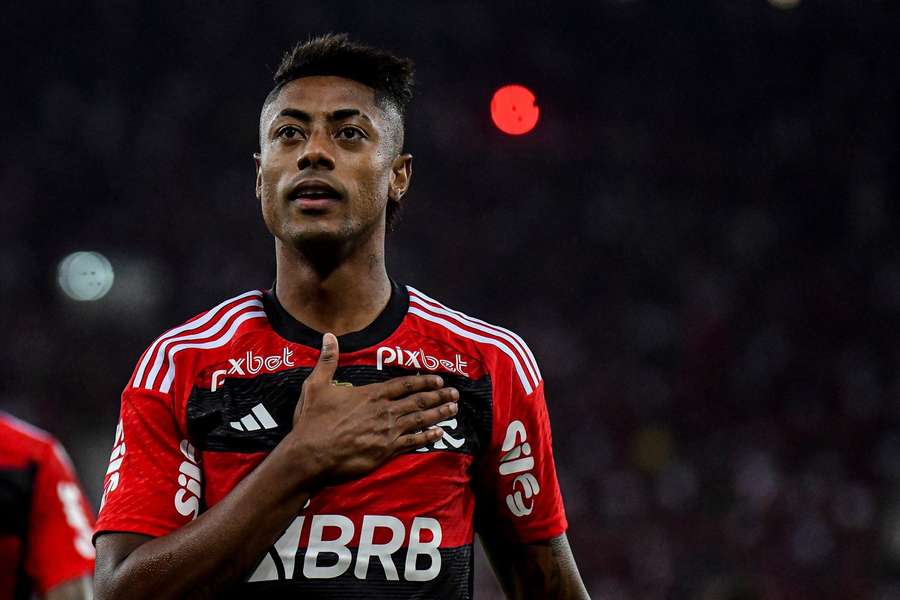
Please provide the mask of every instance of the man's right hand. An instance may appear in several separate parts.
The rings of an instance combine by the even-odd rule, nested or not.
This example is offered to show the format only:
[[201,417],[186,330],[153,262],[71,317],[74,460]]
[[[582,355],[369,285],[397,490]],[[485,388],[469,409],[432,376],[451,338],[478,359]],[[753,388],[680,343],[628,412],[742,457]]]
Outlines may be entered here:
[[322,350],[316,365],[304,383],[294,415],[293,429],[289,436],[301,451],[310,453],[321,468],[317,484],[330,485],[365,475],[393,456],[436,442],[444,433],[436,424],[455,415],[458,411],[459,392],[455,388],[443,387],[443,379],[436,375],[420,375],[395,378],[385,382],[356,387],[335,385],[333,378],[338,365],[339,350],[337,338],[328,332],[323,338]]

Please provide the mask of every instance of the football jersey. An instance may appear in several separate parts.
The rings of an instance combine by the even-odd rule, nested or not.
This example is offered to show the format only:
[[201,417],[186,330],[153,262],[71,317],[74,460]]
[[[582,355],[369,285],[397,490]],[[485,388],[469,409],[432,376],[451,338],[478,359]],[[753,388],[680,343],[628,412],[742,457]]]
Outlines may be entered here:
[[91,575],[94,564],[94,549],[90,541],[93,524],[92,512],[85,499],[70,462],[61,445],[49,434],[0,411],[0,599],[31,598],[32,591],[42,595],[52,588],[69,580]]
[[[444,437],[426,447],[397,456],[363,478],[318,490],[236,591],[245,597],[286,596],[328,598],[469,598],[472,592],[474,510],[490,513],[494,527],[512,542],[524,543],[551,538],[565,532],[566,521],[551,450],[551,435],[540,371],[530,350],[518,335],[448,308],[415,289],[392,284],[391,299],[376,320],[363,330],[339,336],[340,359],[334,378],[338,385],[360,386],[412,374],[436,373],[460,392],[458,414],[440,423]],[[143,353],[122,396],[120,418],[105,483],[97,531],[122,531],[161,536],[181,527],[224,498],[289,432],[302,384],[318,360],[322,335],[294,319],[280,304],[273,290],[247,291],[163,334]]]

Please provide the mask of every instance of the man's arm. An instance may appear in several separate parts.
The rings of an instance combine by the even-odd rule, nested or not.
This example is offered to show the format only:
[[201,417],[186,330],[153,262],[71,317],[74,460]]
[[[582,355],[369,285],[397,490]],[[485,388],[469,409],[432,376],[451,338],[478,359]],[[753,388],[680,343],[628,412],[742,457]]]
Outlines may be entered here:
[[91,579],[87,577],[80,578],[71,580],[53,587],[44,596],[44,600],[89,600],[92,598],[91,589]]
[[580,575],[565,533],[551,539],[527,544],[515,544],[504,542],[500,536],[492,531],[481,533],[480,538],[496,575],[507,597],[515,600],[532,599],[548,600],[559,599],[588,599],[589,597]]
[[191,522],[167,535],[157,538],[129,533],[103,533],[96,540],[95,592],[98,600],[120,598],[210,598],[249,571],[299,512],[309,495],[301,489],[315,478],[317,468],[309,459],[298,456],[292,444],[281,442],[263,462],[220,502]]
[[457,413],[458,391],[444,387],[441,378],[433,375],[396,378],[384,383],[352,388],[331,385],[338,359],[337,338],[327,333],[317,365],[303,385],[294,418],[293,429],[264,460],[221,501],[183,527],[157,538],[129,533],[106,532],[98,536],[95,587],[97,600],[120,599],[212,598],[247,574],[299,513],[312,492],[321,487],[362,476],[395,455],[434,442],[444,434],[439,427],[427,428]]

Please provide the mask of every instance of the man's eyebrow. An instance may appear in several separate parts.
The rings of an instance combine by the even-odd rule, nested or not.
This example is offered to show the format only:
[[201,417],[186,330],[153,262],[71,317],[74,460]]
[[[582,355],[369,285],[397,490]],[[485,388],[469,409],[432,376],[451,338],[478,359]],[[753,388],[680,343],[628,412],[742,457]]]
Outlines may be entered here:
[[[327,116],[327,121],[338,121],[347,119],[351,117],[358,116],[370,122],[373,122],[366,114],[362,113],[357,109],[349,108],[344,109],[338,109]],[[303,122],[308,122],[312,121],[312,117],[307,113],[301,110],[292,108],[286,108],[279,112],[279,116],[291,117]]]

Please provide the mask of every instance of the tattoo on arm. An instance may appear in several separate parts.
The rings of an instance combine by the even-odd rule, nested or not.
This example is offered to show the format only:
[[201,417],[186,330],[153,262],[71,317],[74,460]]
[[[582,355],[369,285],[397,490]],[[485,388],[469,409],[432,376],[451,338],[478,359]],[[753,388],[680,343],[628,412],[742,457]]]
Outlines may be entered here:
[[496,536],[482,536],[482,542],[497,576],[508,597],[516,599],[576,599],[581,600],[589,598],[581,578],[565,534],[553,538],[528,544],[514,544],[500,542]]

